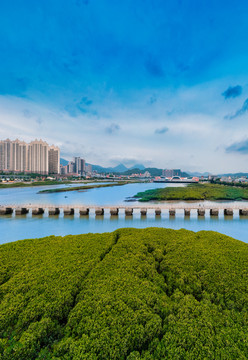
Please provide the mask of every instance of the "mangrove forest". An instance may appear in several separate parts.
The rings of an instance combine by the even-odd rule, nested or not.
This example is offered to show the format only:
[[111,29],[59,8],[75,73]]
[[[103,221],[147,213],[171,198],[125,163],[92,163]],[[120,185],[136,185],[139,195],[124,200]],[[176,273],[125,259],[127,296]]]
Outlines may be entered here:
[[215,232],[201,231],[197,233],[185,230],[178,230],[151,228],[141,229],[118,229],[112,233],[79,235],[60,237],[51,236],[46,238],[26,240],[0,245],[0,360],[53,359],[72,360],[123,359],[131,360],[192,359],[246,359],[248,352],[248,245],[242,242]]
[[143,192],[140,192],[133,197],[138,199],[139,201],[144,202],[153,200],[162,201],[172,201],[181,200],[185,201],[196,200],[210,200],[214,201],[221,200],[248,200],[248,187],[243,187],[226,185],[214,184],[190,184],[183,187],[168,187],[148,190]]

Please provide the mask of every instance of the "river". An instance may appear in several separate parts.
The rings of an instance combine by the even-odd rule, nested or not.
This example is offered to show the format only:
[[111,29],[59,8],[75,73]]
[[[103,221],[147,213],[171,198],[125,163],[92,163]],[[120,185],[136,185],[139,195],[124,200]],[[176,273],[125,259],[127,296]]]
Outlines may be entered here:
[[[64,236],[69,234],[94,233],[110,232],[119,228],[128,227],[144,228],[153,226],[177,229],[183,228],[194,231],[207,230],[217,231],[248,243],[248,217],[239,217],[238,211],[234,211],[233,217],[227,217],[220,211],[219,217],[210,217],[207,211],[205,217],[201,218],[197,216],[196,211],[192,211],[190,217],[184,217],[183,210],[178,210],[175,217],[169,217],[168,211],[163,211],[161,217],[155,217],[154,211],[148,210],[147,217],[141,217],[137,209],[132,217],[125,217],[123,210],[118,217],[111,217],[107,211],[103,217],[96,217],[92,211],[88,217],[80,217],[78,213],[73,216],[64,217],[62,212],[58,217],[49,217],[47,213],[42,216],[35,216],[29,215],[16,217],[13,215],[0,216],[0,244],[4,243],[29,238],[36,238],[51,235],[57,235]],[[11,204],[33,204],[66,205],[80,204],[85,205],[97,205],[101,206],[108,205],[137,205],[139,202],[132,202],[128,203],[124,200],[134,195],[138,192],[166,186],[182,186],[182,184],[139,183],[121,186],[83,190],[78,191],[54,193],[47,193],[39,194],[38,192],[45,189],[65,187],[65,185],[48,186],[17,188],[10,188],[0,189],[0,205]],[[205,202],[207,205],[212,202]],[[233,204],[227,204],[227,207]],[[204,206],[204,202],[200,203]]]

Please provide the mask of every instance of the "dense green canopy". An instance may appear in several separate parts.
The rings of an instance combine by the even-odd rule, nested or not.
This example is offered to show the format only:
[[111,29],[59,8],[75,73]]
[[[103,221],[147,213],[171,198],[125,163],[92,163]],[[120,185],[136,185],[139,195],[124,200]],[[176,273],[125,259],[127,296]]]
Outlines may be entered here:
[[45,359],[84,360],[109,359],[147,360],[174,359],[247,359],[248,350],[248,245],[218,233],[203,231],[196,233],[184,230],[148,228],[143,230],[133,229],[122,229],[111,233],[56,237],[20,241],[0,246],[0,339],[0,360]]
[[248,199],[248,187],[235,186],[231,185],[209,184],[190,184],[185,187],[168,187],[148,190],[144,192],[140,192],[134,196],[144,202],[152,200],[164,201],[167,200],[231,200],[237,200]]

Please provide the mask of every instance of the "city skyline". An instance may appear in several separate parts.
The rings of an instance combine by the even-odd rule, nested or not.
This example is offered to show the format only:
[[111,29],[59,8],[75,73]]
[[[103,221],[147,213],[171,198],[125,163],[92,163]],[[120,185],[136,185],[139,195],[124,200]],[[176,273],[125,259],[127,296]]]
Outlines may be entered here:
[[49,174],[60,174],[60,149],[53,145],[48,145],[48,143],[40,139],[40,140],[35,139],[27,143],[18,139],[13,140],[13,141],[8,138],[4,140],[0,140],[0,171],[7,172],[12,172],[37,173],[46,175]]
[[38,5],[28,0],[26,4],[14,0],[15,12],[12,5],[5,2],[0,3],[0,49],[1,53],[0,64],[0,138],[21,138],[28,142],[37,137],[45,139],[61,148],[61,157],[68,159],[81,154],[91,163],[112,166],[122,163],[127,166],[142,162],[148,167],[169,168],[179,168],[194,171],[218,173],[248,171],[248,77],[247,18],[248,3],[242,0],[234,7],[232,1],[226,1],[225,5],[211,1],[194,2],[190,1],[145,1],[114,3],[104,0],[100,3],[88,0],[52,1],[45,0]]

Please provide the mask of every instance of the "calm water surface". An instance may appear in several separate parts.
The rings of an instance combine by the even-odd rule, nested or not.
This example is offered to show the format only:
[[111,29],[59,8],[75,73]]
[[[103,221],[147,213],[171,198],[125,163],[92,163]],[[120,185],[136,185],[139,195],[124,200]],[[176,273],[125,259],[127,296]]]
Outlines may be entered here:
[[[104,188],[98,188],[87,190],[83,190],[83,186],[88,185],[93,185],[93,183],[89,184],[82,184],[82,190],[78,191],[54,193],[45,193],[39,194],[39,191],[47,189],[52,189],[68,187],[80,186],[80,184],[70,185],[41,186],[21,188],[0,189],[0,205],[7,204],[41,204],[64,205],[80,204],[91,205],[115,205],[126,204],[125,199],[132,196],[141,191],[145,191],[145,190],[164,187],[157,183],[137,183],[120,186],[116,186]],[[176,186],[184,186],[181,184],[176,184]],[[168,184],[167,186],[172,186],[172,184]]]
[[[125,217],[123,209],[117,217],[110,217],[108,210],[103,217],[96,217],[92,211],[88,217],[80,217],[78,213],[71,217],[64,217],[62,213],[57,217],[48,217],[47,212],[42,216],[34,216],[30,215],[17,217],[13,216],[0,216],[0,243],[5,243],[21,239],[42,237],[50,235],[61,235],[76,234],[92,232],[97,233],[114,231],[119,228],[126,227],[130,227],[143,228],[152,226],[178,229],[183,228],[195,231],[204,230],[210,230],[217,231],[243,241],[248,242],[248,217],[239,218],[238,211],[234,211],[234,217],[224,217],[221,210],[219,217],[210,217],[208,211],[203,219],[197,217],[196,211],[192,211],[189,218],[185,218],[182,210],[178,210],[174,218],[169,217],[168,211],[163,211],[161,217],[155,217],[154,211],[149,210],[146,217],[141,217],[139,211],[134,211],[133,217]],[[57,193],[37,194],[41,190],[52,187],[48,186],[24,188],[0,189],[0,204],[31,204],[68,205],[76,204],[89,205],[115,205],[128,204],[125,199],[134,195],[138,192],[150,189],[163,187],[163,185],[158,183],[146,183],[144,184],[130,184],[121,186],[63,193]],[[65,185],[59,185],[51,188],[65,187]],[[166,184],[166,186],[175,186],[175,184]],[[183,185],[176,184],[178,187]],[[130,203],[130,205],[138,203]]]

